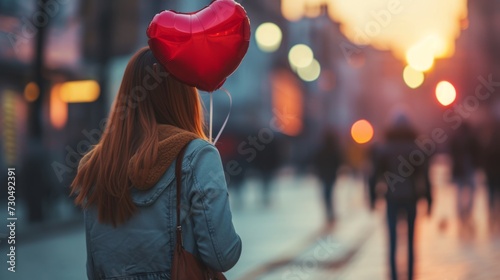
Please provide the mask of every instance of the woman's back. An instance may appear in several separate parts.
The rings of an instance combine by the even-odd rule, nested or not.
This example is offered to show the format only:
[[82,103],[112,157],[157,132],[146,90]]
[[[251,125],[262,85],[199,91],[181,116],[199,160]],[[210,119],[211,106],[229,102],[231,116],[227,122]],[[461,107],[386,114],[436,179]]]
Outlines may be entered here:
[[87,272],[89,279],[169,279],[175,243],[176,213],[175,161],[180,150],[188,145],[182,164],[182,179],[181,218],[184,247],[215,271],[225,271],[233,267],[241,254],[241,240],[235,232],[232,222],[224,173],[218,151],[213,145],[205,141],[203,109],[199,94],[195,87],[184,84],[165,71],[148,47],[137,51],[127,65],[121,85],[106,123],[106,127],[99,141],[80,161],[78,172],[72,184],[72,194],[76,194],[75,203],[84,207],[87,244]]
[[[153,172],[149,174],[148,179],[159,177],[158,181],[148,189],[140,190],[132,187],[131,194],[132,200],[137,207],[136,213],[126,222],[116,227],[108,224],[98,222],[98,215],[96,207],[88,207],[85,211],[85,220],[88,256],[87,263],[88,275],[90,279],[170,279],[170,271],[175,243],[176,215],[175,158],[178,151],[172,145],[178,138],[177,128],[166,125],[159,125],[159,165],[167,170],[159,176]],[[194,139],[188,145],[182,165],[181,222],[183,233],[184,248],[198,257],[211,268],[217,271],[226,271],[235,265],[241,253],[241,241],[233,227],[226,184],[219,154],[214,146],[201,139]]]

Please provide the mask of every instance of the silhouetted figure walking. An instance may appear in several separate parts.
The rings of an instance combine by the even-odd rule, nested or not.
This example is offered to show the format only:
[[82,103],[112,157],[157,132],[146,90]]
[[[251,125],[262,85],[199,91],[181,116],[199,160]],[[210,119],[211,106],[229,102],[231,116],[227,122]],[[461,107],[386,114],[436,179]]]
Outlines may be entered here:
[[379,180],[383,180],[387,186],[387,190],[385,194],[387,205],[387,222],[390,242],[389,259],[391,275],[391,279],[396,280],[397,278],[396,258],[397,240],[397,226],[398,218],[402,215],[407,222],[408,228],[408,279],[413,279],[414,265],[414,238],[416,211],[417,202],[421,196],[426,198],[428,202],[429,212],[432,203],[430,182],[428,176],[428,160],[425,154],[419,150],[415,142],[417,134],[405,116],[399,116],[396,121],[393,127],[388,130],[386,134],[386,142],[378,147],[373,154],[373,160],[374,170],[369,181],[372,208],[376,198],[375,188]]
[[[498,217],[498,214],[500,214],[500,143],[500,123],[497,123],[494,127],[491,137],[485,147],[483,153],[483,163],[484,169],[487,179],[487,183],[489,199],[490,221],[493,224]],[[500,226],[499,222],[495,223]]]
[[333,202],[333,187],[337,177],[337,173],[341,163],[341,157],[338,143],[336,135],[332,132],[328,131],[324,133],[321,145],[316,154],[314,160],[314,165],[316,173],[322,185],[323,191],[323,199],[327,221],[328,223],[332,223],[335,218]]
[[455,134],[451,139],[450,144],[450,150],[452,161],[452,176],[453,180],[457,186],[457,209],[459,218],[463,222],[467,222],[470,218],[473,206],[475,188],[474,175],[478,164],[479,144],[470,125],[464,122],[457,130]]
[[262,149],[258,151],[255,160],[254,166],[261,180],[262,188],[262,202],[265,207],[270,207],[272,203],[271,190],[271,185],[273,180],[276,173],[280,167],[281,161],[281,154],[279,140],[277,137],[268,143],[260,143]]

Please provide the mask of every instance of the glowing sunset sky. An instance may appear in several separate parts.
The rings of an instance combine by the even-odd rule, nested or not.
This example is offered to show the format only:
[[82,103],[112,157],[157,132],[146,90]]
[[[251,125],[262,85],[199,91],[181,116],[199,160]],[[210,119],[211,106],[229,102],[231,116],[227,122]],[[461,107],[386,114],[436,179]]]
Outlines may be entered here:
[[455,40],[459,36],[467,15],[467,0],[461,0],[282,0],[282,14],[289,20],[294,21],[306,16],[313,17],[319,13],[318,7],[323,3],[329,4],[330,17],[341,24],[342,32],[352,41],[359,44],[370,44],[379,50],[391,50],[397,58],[404,60],[414,60],[422,64],[415,67],[425,69],[434,58],[450,57],[454,51]]

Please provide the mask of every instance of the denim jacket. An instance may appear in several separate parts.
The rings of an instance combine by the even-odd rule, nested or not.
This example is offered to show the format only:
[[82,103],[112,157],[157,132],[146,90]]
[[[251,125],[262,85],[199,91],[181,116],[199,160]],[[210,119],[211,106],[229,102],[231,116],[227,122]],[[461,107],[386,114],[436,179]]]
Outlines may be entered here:
[[[84,211],[87,247],[87,274],[89,279],[138,280],[169,279],[175,243],[176,213],[175,161],[153,187],[145,191],[132,189],[131,193],[133,201],[138,207],[136,212],[129,221],[115,228],[111,225],[99,223],[97,217],[96,207],[89,207]],[[182,166],[181,223],[184,248],[195,255],[207,265],[217,271],[226,271],[235,265],[241,255],[241,240],[235,231],[229,206],[227,187],[219,154],[215,147],[204,140],[197,139],[190,142],[186,150]]]

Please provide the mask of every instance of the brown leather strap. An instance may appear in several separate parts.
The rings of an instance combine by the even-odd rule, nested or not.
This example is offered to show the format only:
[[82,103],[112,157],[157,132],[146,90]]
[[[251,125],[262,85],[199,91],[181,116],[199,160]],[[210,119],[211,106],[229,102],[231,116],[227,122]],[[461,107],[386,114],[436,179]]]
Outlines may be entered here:
[[188,145],[187,143],[179,152],[176,161],[175,171],[176,183],[176,212],[177,220],[176,225],[177,225],[176,229],[177,245],[183,245],[182,240],[182,228],[180,224],[180,222],[181,196],[182,174],[182,163],[185,151]]

